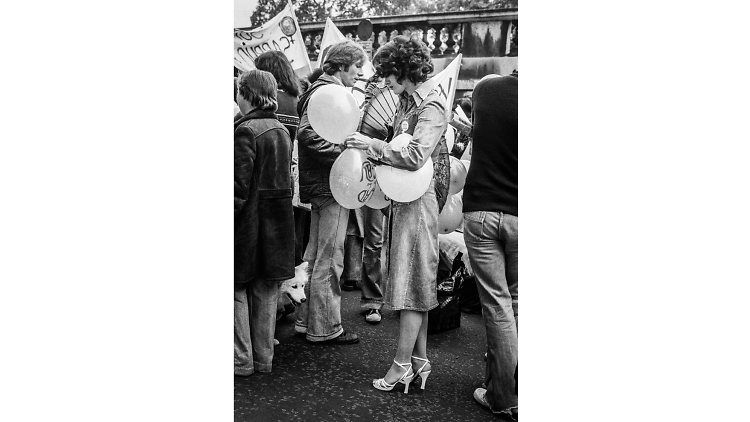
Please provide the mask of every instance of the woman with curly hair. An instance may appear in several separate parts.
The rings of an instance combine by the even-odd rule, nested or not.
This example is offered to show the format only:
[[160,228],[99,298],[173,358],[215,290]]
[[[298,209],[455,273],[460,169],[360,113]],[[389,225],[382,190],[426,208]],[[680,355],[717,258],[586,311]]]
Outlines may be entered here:
[[380,48],[373,59],[377,76],[385,79],[387,85],[399,98],[399,106],[394,117],[393,136],[405,133],[412,135],[409,144],[400,149],[393,149],[389,143],[356,132],[347,137],[344,146],[365,150],[369,158],[377,163],[413,171],[421,168],[432,157],[435,171],[429,187],[421,197],[409,203],[391,202],[388,235],[388,272],[384,288],[384,302],[387,307],[400,311],[399,334],[394,361],[384,378],[373,380],[373,387],[390,392],[398,382],[405,385],[404,392],[408,393],[408,385],[415,377],[421,377],[423,390],[431,368],[426,351],[428,319],[428,311],[438,306],[436,287],[438,260],[438,215],[448,195],[449,171],[449,159],[445,135],[447,124],[445,102],[427,79],[434,69],[428,49],[421,40],[398,36]]

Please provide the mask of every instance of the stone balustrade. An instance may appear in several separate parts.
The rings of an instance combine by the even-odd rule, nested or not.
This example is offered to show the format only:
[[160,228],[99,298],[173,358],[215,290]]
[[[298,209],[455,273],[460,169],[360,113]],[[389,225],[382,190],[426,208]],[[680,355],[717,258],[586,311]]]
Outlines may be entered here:
[[[517,57],[518,8],[510,8],[479,11],[447,12],[426,14],[374,17],[369,18],[373,25],[373,32],[368,40],[360,40],[357,34],[357,26],[362,19],[351,19],[334,21],[335,26],[348,38],[362,43],[370,55],[396,35],[414,36],[425,42],[430,49],[432,57],[436,59],[454,57],[460,53],[465,57]],[[300,29],[311,61],[317,60],[320,48],[325,22],[300,23]]]

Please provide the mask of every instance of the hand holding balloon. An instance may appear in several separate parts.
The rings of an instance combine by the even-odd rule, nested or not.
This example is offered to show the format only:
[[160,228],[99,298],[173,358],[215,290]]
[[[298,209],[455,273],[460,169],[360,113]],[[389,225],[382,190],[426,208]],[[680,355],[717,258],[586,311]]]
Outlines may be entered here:
[[347,136],[344,142],[344,146],[348,148],[354,148],[364,150],[368,149],[372,140],[373,139],[358,132],[354,132]]

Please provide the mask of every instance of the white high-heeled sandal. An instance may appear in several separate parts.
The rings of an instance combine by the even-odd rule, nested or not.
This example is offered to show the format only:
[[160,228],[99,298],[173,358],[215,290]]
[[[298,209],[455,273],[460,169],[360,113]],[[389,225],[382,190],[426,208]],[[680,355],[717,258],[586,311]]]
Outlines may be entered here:
[[418,369],[414,375],[414,377],[420,376],[422,380],[421,389],[425,390],[426,381],[431,372],[431,368],[425,371],[424,368],[430,363],[428,359],[412,356],[411,358],[414,360],[419,360],[425,363]]
[[[384,378],[376,379],[373,380],[373,386],[378,389],[384,391],[390,391],[394,388],[396,384],[401,383],[405,385],[404,392],[405,394],[408,393],[408,388],[410,383],[414,378],[415,376],[412,369],[412,364],[410,363],[403,364],[399,363],[394,360],[394,363],[405,370],[405,372],[395,383],[391,384],[387,383]],[[409,377],[410,371],[411,375]]]

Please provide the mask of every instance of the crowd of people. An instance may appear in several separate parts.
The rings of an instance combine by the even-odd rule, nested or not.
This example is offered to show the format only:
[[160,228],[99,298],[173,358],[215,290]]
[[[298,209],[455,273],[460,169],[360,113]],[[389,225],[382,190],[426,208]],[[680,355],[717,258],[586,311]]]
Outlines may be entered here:
[[[298,79],[284,53],[269,51],[255,59],[256,68],[235,78],[235,308],[235,375],[244,376],[272,370],[279,283],[295,277],[295,268],[305,262],[309,281],[305,287],[306,299],[297,309],[294,330],[312,343],[345,345],[359,342],[359,337],[341,320],[341,290],[361,284],[360,306],[366,311],[365,321],[379,324],[383,308],[399,312],[399,335],[392,365],[371,383],[375,389],[389,391],[403,383],[405,393],[415,379],[423,389],[432,370],[427,347],[428,312],[438,306],[436,286],[439,259],[438,218],[449,196],[450,155],[462,156],[465,148],[471,148],[471,162],[463,191],[463,237],[479,293],[487,336],[487,368],[483,386],[474,391],[475,400],[495,413],[517,419],[518,223],[517,173],[517,76],[487,75],[475,85],[471,98],[458,99],[466,118],[449,119],[449,106],[428,81],[435,69],[427,45],[415,38],[398,36],[379,48],[371,60],[376,72],[372,80],[384,81],[400,101],[387,134],[369,132],[361,126],[340,145],[326,141],[315,130],[309,120],[310,99],[318,89],[331,84],[351,88],[362,76],[367,57],[359,44],[348,41],[330,46],[321,67],[304,79]],[[383,210],[364,207],[351,211],[338,203],[332,193],[329,178],[334,161],[347,147],[362,150],[373,164],[418,171],[431,158],[434,170],[428,189],[417,199],[407,203],[393,201]],[[411,135],[408,145],[393,149],[390,140],[403,133]],[[450,150],[445,135],[451,124],[460,135]],[[384,247],[387,263],[381,263]]]

